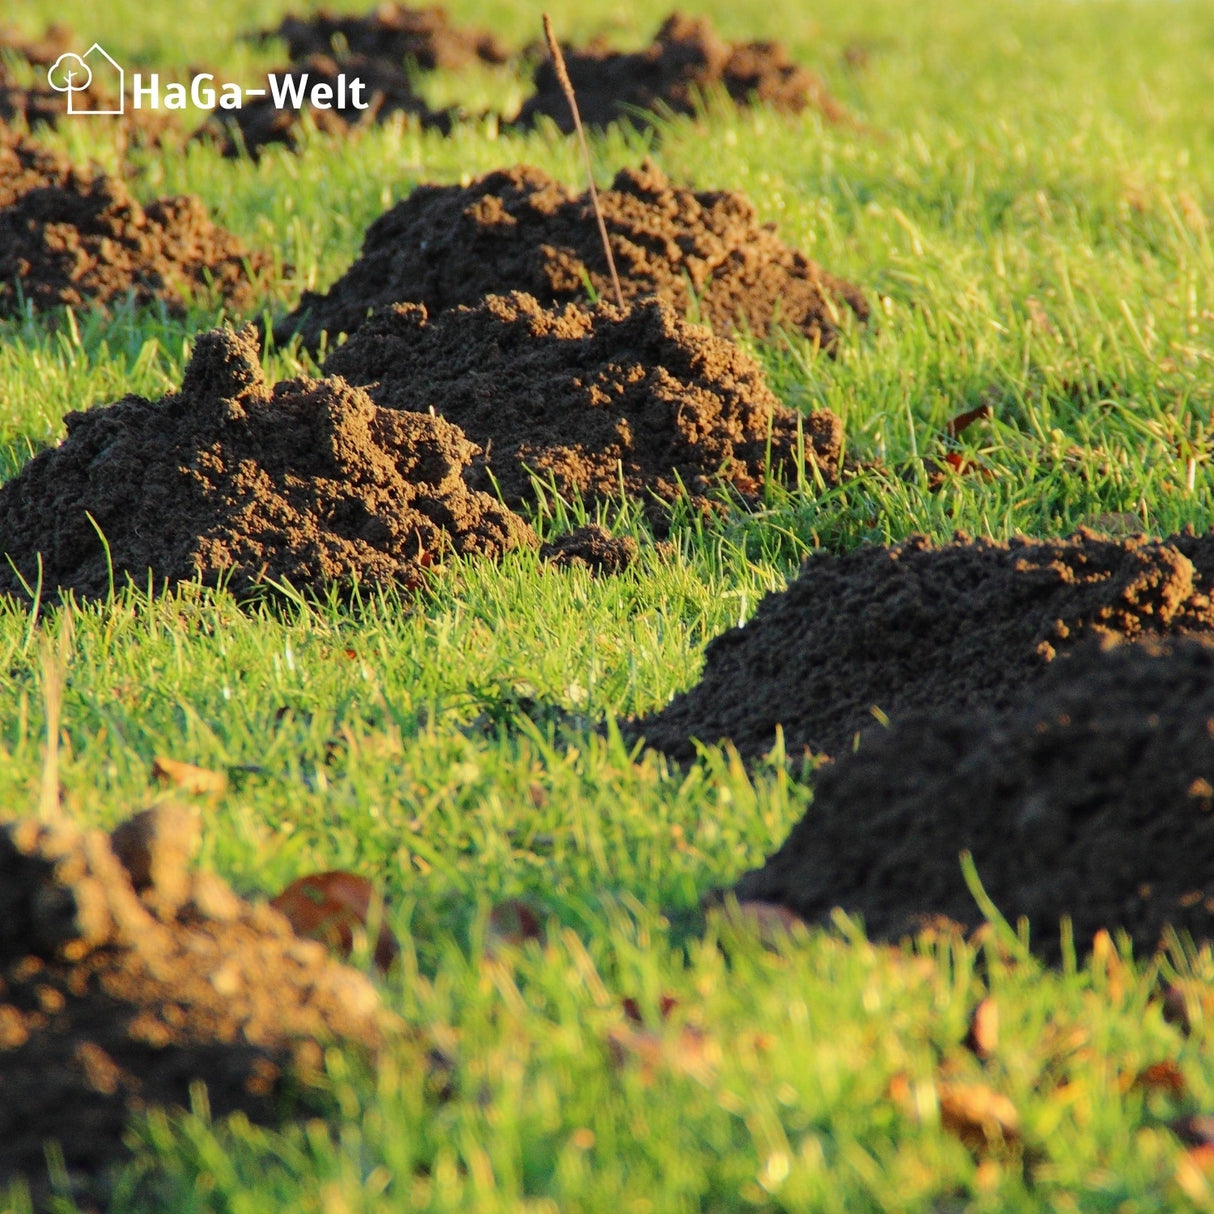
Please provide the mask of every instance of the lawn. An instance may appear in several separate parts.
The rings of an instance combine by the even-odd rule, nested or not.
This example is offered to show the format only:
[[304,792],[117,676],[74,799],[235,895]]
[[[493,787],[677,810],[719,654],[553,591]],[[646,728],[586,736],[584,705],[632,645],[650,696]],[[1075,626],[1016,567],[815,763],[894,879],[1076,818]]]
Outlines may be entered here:
[[[868,292],[875,323],[848,327],[834,358],[798,339],[746,343],[784,403],[836,411],[861,474],[830,491],[771,488],[756,510],[680,528],[658,549],[635,509],[598,511],[606,525],[641,542],[642,558],[618,577],[546,569],[532,552],[510,553],[498,563],[449,560],[420,592],[370,592],[355,603],[295,596],[250,606],[197,586],[63,607],[0,605],[0,805],[6,818],[36,813],[44,766],[48,686],[62,681],[59,770],[64,808],[85,823],[110,827],[154,797],[152,759],[162,754],[228,774],[226,793],[206,799],[202,860],[247,896],[271,895],[307,871],[349,868],[377,882],[404,955],[381,985],[384,1002],[442,1052],[445,1081],[404,1046],[374,1067],[334,1050],[314,1116],[276,1130],[210,1119],[201,1090],[192,1115],[153,1113],[132,1127],[135,1154],[113,1199],[113,1210],[353,1211],[1126,1210],[1214,1208],[1214,1170],[1169,1127],[1181,1116],[1214,1112],[1210,1023],[1167,1023],[1158,993],[1175,965],[1214,974],[1209,956],[1134,957],[1104,940],[1048,970],[1001,929],[967,941],[942,932],[893,948],[868,943],[857,922],[771,935],[700,906],[775,849],[813,801],[812,768],[777,753],[755,768],[713,745],[687,770],[621,740],[615,721],[652,712],[698,679],[704,644],[787,583],[807,554],[912,535],[1066,536],[1083,524],[1162,535],[1211,523],[1210,425],[1214,386],[1214,7],[1199,0],[996,0],[738,5],[701,1],[725,37],[781,38],[856,118],[845,125],[710,102],[705,115],[590,138],[598,182],[650,153],[673,180],[703,189],[742,189],[788,242]],[[398,123],[235,162],[198,143],[171,154],[131,151],[137,197],[197,192],[218,221],[281,263],[263,303],[271,317],[333,281],[357,255],[364,227],[419,182],[456,182],[523,161],[581,188],[579,149],[550,126],[524,136],[472,118],[446,136]],[[63,436],[67,411],[176,388],[196,333],[235,318],[198,306],[184,319],[133,309],[0,321],[0,480]],[[290,0],[189,0],[179,5],[26,0],[14,17],[29,34],[59,19],[127,61],[178,74],[197,61],[247,82],[284,56],[240,37],[291,10]],[[557,1],[549,9],[561,35],[643,44],[661,15],[636,4],[598,11]],[[507,67],[428,78],[432,99],[512,109],[527,88]],[[454,0],[451,13],[518,45],[540,36],[539,13],[509,0]],[[115,143],[83,119],[39,136],[77,159],[118,166]],[[492,909],[517,898],[537,912],[544,938],[495,946]],[[994,1050],[964,1047],[971,1016],[985,998],[999,1010]],[[267,351],[270,380],[318,371],[303,349]],[[580,504],[555,501],[531,520],[547,536],[587,517]],[[992,413],[949,446],[947,422],[983,403]],[[981,470],[927,475],[948,450]],[[62,671],[48,655],[70,616],[71,645]],[[976,1118],[957,1114],[966,1099],[987,1101]],[[1002,1135],[958,1132],[996,1119]],[[27,1208],[17,1188],[0,1207]]]

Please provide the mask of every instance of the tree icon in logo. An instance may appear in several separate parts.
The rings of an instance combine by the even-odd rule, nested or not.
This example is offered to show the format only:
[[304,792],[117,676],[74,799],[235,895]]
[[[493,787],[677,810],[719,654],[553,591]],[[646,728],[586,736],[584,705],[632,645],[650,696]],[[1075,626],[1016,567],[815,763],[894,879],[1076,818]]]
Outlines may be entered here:
[[[68,94],[67,110],[68,114],[123,114],[124,108],[123,69],[98,43],[94,43],[83,56],[70,52],[60,55],[47,71],[47,82],[53,90]],[[103,78],[108,76],[118,99],[111,102],[102,90],[93,95],[87,93],[94,81],[94,66]],[[76,105],[77,96],[81,98],[82,104]]]

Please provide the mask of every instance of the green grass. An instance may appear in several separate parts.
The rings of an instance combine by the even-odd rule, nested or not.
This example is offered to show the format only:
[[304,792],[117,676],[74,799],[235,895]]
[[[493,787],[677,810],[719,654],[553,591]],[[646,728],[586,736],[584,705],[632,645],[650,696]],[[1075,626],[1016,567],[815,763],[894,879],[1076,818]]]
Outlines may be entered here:
[[[194,1116],[147,1119],[115,1210],[320,1211],[1148,1210],[1214,1206],[1214,1191],[1165,1125],[1180,1112],[1214,1111],[1214,1066],[1204,1025],[1187,1038],[1162,1020],[1149,959],[1073,965],[1054,973],[948,938],[893,952],[868,946],[856,925],[796,934],[771,950],[741,927],[701,921],[701,897],[763,860],[810,805],[813,781],[779,759],[749,772],[719,747],[686,771],[626,749],[610,722],[654,709],[697,678],[703,644],[784,584],[808,551],[927,533],[1050,536],[1117,514],[1158,534],[1210,523],[1209,424],[1214,382],[1214,125],[1214,22],[1207,2],[845,3],[703,4],[728,37],[781,37],[858,116],[857,127],[723,110],[663,125],[659,140],[613,132],[592,142],[598,180],[651,150],[670,176],[702,188],[744,190],[790,242],[871,292],[877,324],[849,330],[836,360],[799,342],[752,344],[780,398],[803,409],[827,405],[845,418],[848,452],[873,467],[837,491],[771,490],[761,511],[678,533],[676,547],[611,580],[545,569],[528,553],[491,565],[452,563],[424,596],[242,609],[222,593],[119,594],[113,602],[77,608],[63,700],[61,776],[67,807],[85,821],[109,826],[148,800],[151,758],[160,753],[231,772],[231,791],[208,807],[203,859],[247,894],[272,893],[309,869],[354,868],[382,884],[406,957],[384,1000],[449,1055],[451,1098],[411,1046],[389,1055],[374,1075],[334,1053],[327,1118],[275,1132]],[[522,160],[578,184],[578,150],[549,128],[521,137],[472,120],[447,140],[401,124],[235,164],[198,145],[168,156],[134,153],[138,196],[197,191],[223,223],[293,267],[266,294],[270,313],[336,278],[356,255],[364,226],[419,181],[455,181]],[[202,306],[182,322],[148,313],[47,318],[0,324],[0,479],[61,435],[66,411],[176,386],[194,334],[223,318]],[[291,7],[285,0],[203,0],[172,6],[34,0],[16,16],[30,32],[62,19],[124,60],[178,71],[199,60],[246,82],[283,55],[236,39]],[[40,634],[57,634],[65,611],[0,609],[0,806],[13,816],[36,810],[45,737]],[[1006,1093],[1022,1119],[1025,1149],[978,1162],[941,1124],[934,1077],[941,1071]],[[519,896],[547,919],[547,941],[490,962],[483,943],[492,906]],[[957,447],[987,470],[930,487],[923,461],[944,452],[947,420],[985,400],[995,408]],[[506,69],[430,81],[433,96],[484,106],[518,104],[525,86]],[[657,22],[553,3],[556,28],[640,45]],[[521,4],[459,2],[451,9],[519,44],[538,36],[538,15]],[[984,1067],[960,1049],[970,1009],[988,992],[1000,1006],[1000,1049]],[[117,149],[84,120],[46,139],[113,168]],[[1143,1065],[1175,1059],[1189,1086],[1180,1100],[1131,1084]],[[637,998],[654,1039],[627,1039],[623,998]],[[276,378],[316,368],[289,348],[266,359]],[[869,47],[867,70],[848,68],[844,49]],[[608,516],[617,529],[643,535],[634,512]],[[655,1011],[665,993],[679,1000],[667,1023]],[[579,511],[556,503],[542,530]]]

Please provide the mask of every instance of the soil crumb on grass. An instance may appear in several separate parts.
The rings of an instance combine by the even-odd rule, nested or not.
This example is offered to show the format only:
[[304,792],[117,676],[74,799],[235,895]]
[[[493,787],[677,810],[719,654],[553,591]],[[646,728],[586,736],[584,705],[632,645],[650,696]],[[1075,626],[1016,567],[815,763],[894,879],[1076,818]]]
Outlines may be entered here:
[[329,354],[324,371],[363,385],[381,407],[423,412],[431,408],[484,449],[471,482],[479,488],[497,487],[510,506],[533,500],[531,471],[568,500],[619,501],[621,491],[642,501],[652,523],[661,530],[669,519],[669,504],[688,495],[697,509],[708,510],[713,492],[727,487],[747,497],[759,492],[768,463],[774,477],[796,479],[798,458],[829,482],[837,479],[842,433],[840,420],[826,410],[803,416],[779,403],[766,385],[760,367],[733,343],[679,319],[669,307],[653,299],[621,311],[611,305],[548,311],[529,295],[513,294],[429,316],[423,305],[400,305],[379,313],[347,343]]
[[579,566],[587,568],[593,573],[608,574],[623,572],[638,556],[638,543],[630,536],[613,537],[602,525],[590,524],[543,544],[540,549],[540,557],[555,566]]
[[[200,579],[208,585],[223,581],[241,595],[266,578],[320,591],[331,585],[416,585],[424,567],[447,552],[495,556],[516,545],[538,543],[529,526],[492,497],[469,489],[462,475],[478,449],[443,418],[378,408],[364,392],[339,379],[285,381],[270,390],[263,378],[252,327],[240,333],[218,329],[199,337],[180,391],[155,402],[131,395],[116,404],[67,415],[67,438],[58,447],[39,454],[0,491],[0,548],[28,583],[73,590],[83,596],[105,596],[110,583],[147,585],[149,569],[156,583]],[[0,592],[21,595],[20,580],[6,562],[0,565]]]
[[[792,61],[782,44],[774,42],[728,43],[719,37],[706,17],[690,17],[676,12],[667,17],[650,46],[639,52],[618,52],[599,40],[584,48],[562,47],[583,122],[590,126],[605,126],[614,121],[644,122],[637,112],[693,114],[712,91],[723,90],[737,104],[761,103],[792,114],[813,107],[832,123],[848,119],[844,107],[832,97],[821,80]],[[530,127],[540,116],[553,120],[565,134],[574,130],[569,110],[550,58],[546,58],[535,68],[535,94],[525,102],[515,122]]]
[[108,837],[99,830],[83,831],[65,819],[49,822],[26,819],[0,828],[0,1189],[24,1175],[40,1209],[51,1193],[43,1142],[59,1141],[72,1194],[87,1210],[104,1206],[117,1169],[128,1155],[122,1137],[132,1113],[159,1107],[191,1107],[190,1084],[205,1081],[211,1111],[218,1118],[240,1109],[259,1122],[282,1116],[280,1094],[321,1072],[323,1044],[345,1041],[374,1053],[397,1034],[373,987],[362,974],[331,959],[321,944],[296,938],[286,920],[269,906],[240,900],[215,874],[189,871],[200,829],[195,810],[165,804],[131,818]]
[[258,38],[280,37],[286,41],[290,59],[295,63],[317,54],[334,56],[359,55],[387,61],[398,66],[408,62],[424,70],[459,70],[477,62],[500,64],[506,62],[510,53],[491,32],[453,25],[446,10],[440,6],[416,8],[388,1],[365,15],[338,14],[324,7],[305,17],[289,13],[276,28],[259,31]]
[[1042,679],[997,711],[957,705],[902,717],[888,729],[865,734],[858,751],[820,769],[813,805],[778,852],[736,886],[738,898],[778,902],[813,921],[824,921],[834,906],[862,916],[871,937],[897,937],[938,915],[972,926],[983,918],[964,884],[957,854],[969,848],[986,892],[1009,922],[1028,916],[1033,947],[1058,960],[1061,916],[1072,917],[1076,947],[1084,952],[1098,929],[1126,929],[1140,954],[1154,950],[1167,923],[1199,940],[1214,938],[1214,890],[1210,862],[1214,849],[1214,647],[1195,639],[1147,640],[1132,645],[1111,639],[1090,642],[1053,664]]
[[[588,194],[576,194],[534,167],[518,166],[484,175],[467,186],[422,185],[367,228],[360,257],[326,294],[305,291],[298,308],[275,327],[280,345],[298,331],[310,349],[319,345],[322,334],[354,333],[371,310],[408,302],[424,304],[432,315],[458,305],[474,305],[487,295],[522,290],[548,305],[590,301],[588,285],[599,299],[615,298]],[[865,321],[869,309],[860,288],[836,278],[780,240],[771,226],[760,224],[751,201],[737,192],[695,192],[672,185],[651,160],[637,169],[623,169],[600,199],[624,294],[628,301],[655,294],[684,315],[691,313],[725,336],[740,326],[762,337],[778,324],[831,348],[837,340],[841,315],[849,310]]]
[[656,714],[631,724],[633,735],[685,762],[695,758],[694,739],[709,743],[729,738],[745,758],[756,759],[771,749],[781,726],[787,753],[815,752],[838,755],[851,748],[856,732],[876,727],[875,710],[896,721],[908,711],[961,712],[1004,707],[1041,676],[1054,656],[1088,635],[1135,638],[1148,633],[1214,632],[1214,536],[1182,534],[1163,540],[1106,538],[1086,530],[1067,540],[998,542],[961,538],[939,547],[919,536],[892,547],[864,546],[843,556],[815,555],[785,591],[765,597],[751,621],[709,642],[701,681]]
[[21,135],[0,130],[0,316],[16,315],[25,301],[38,311],[64,306],[108,306],[133,298],[137,304],[161,303],[173,314],[182,315],[193,296],[215,295],[234,310],[249,311],[258,301],[258,279],[270,271],[273,260],[268,254],[250,251],[238,238],[212,222],[201,200],[191,195],[163,198],[141,207],[120,180],[75,167]]
[[[355,55],[336,58],[319,53],[304,62],[278,69],[276,76],[302,85],[305,100],[318,83],[332,89],[333,107],[322,109],[307,105],[307,114],[318,131],[344,136],[357,128],[386,120],[396,113],[414,118],[424,127],[449,132],[454,117],[450,111],[433,111],[417,93],[406,71],[384,60]],[[194,136],[199,139],[218,142],[224,155],[232,159],[246,153],[255,160],[267,145],[283,144],[292,149],[297,148],[304,111],[290,105],[277,108],[272,93],[232,110],[216,109]],[[359,79],[364,85],[357,98],[348,86],[343,88],[338,78],[344,75],[348,80]]]

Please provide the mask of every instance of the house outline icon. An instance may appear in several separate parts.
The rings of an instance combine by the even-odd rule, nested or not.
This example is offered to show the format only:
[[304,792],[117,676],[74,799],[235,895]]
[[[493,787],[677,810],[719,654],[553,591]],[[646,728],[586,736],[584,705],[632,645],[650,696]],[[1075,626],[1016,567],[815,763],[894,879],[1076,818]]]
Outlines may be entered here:
[[73,106],[75,91],[69,91],[67,109],[68,114],[89,114],[120,115],[124,113],[125,103],[124,70],[105,50],[99,43],[94,42],[81,58],[86,61],[93,60],[89,65],[93,73],[93,79],[97,80],[99,70],[103,78],[107,70],[106,63],[117,78],[117,108],[94,108],[78,109]]

